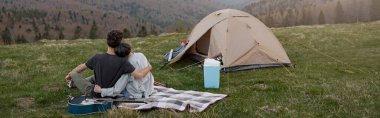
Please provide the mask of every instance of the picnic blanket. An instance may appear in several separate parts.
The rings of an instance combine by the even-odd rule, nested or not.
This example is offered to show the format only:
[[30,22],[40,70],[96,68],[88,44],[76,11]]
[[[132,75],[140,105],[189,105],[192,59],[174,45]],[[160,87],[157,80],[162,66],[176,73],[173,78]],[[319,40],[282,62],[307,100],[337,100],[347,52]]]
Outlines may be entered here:
[[217,101],[222,99],[226,97],[228,95],[220,94],[216,94],[205,92],[190,91],[176,90],[172,88],[168,88],[160,86],[154,86],[154,89],[156,92],[152,94],[149,98],[145,98],[147,103],[120,103],[117,108],[124,108],[138,110],[148,110],[153,108],[157,108],[172,109],[180,111],[185,111],[188,107],[190,111],[191,112],[201,112],[205,110],[209,105],[214,103]]

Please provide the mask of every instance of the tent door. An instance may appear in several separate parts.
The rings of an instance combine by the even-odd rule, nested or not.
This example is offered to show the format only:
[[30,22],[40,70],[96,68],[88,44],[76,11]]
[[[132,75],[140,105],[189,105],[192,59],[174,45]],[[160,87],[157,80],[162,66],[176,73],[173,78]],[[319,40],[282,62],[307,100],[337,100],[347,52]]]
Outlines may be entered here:
[[197,54],[203,56],[207,57],[208,55],[209,48],[210,42],[211,30],[207,31],[196,43],[195,46],[195,50]]

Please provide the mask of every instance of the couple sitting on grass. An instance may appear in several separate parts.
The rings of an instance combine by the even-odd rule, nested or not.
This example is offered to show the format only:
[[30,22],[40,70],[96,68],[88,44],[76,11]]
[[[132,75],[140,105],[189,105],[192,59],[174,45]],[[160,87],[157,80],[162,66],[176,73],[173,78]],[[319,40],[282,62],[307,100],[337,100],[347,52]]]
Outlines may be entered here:
[[[131,52],[131,46],[126,43],[122,43],[123,32],[115,30],[108,33],[107,39],[108,49],[106,53],[102,54],[97,54],[91,58],[85,63],[78,66],[71,71],[66,77],[69,87],[76,86],[84,95],[92,97],[117,97],[122,96],[130,98],[144,98],[149,96],[153,93],[154,78],[150,71],[151,71],[152,67],[149,63],[145,56],[141,53],[137,53]],[[94,76],[83,78],[80,73],[88,68],[94,71]]]

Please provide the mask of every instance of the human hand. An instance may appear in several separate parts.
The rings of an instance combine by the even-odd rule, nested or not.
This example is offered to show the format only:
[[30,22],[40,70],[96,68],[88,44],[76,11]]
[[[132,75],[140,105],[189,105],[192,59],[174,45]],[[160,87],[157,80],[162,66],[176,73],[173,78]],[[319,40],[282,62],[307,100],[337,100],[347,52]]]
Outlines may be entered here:
[[182,43],[179,45],[184,46],[187,44],[185,42],[180,42]]
[[94,90],[95,93],[101,93],[101,89],[102,89],[99,85],[95,85]]
[[72,81],[70,80],[72,79],[69,73],[65,78],[66,82]]

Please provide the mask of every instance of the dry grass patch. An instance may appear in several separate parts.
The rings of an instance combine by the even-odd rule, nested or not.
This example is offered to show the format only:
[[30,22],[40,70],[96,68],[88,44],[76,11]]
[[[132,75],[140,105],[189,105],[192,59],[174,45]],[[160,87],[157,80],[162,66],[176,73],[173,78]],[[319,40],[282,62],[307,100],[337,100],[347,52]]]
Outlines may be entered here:
[[11,67],[16,65],[16,62],[14,60],[10,59],[6,59],[0,63],[2,68],[4,68]]
[[290,114],[294,111],[289,110],[287,107],[279,106],[267,106],[269,105],[261,107],[257,110],[256,109],[255,115],[259,117],[266,117],[268,115],[285,114]]
[[256,83],[255,85],[254,83],[254,88],[258,90],[267,90],[269,87],[270,86],[263,83]]
[[117,108],[110,110],[107,112],[107,116],[111,118],[118,118],[125,117],[140,118],[141,116],[141,115],[139,111],[127,109],[115,109]]
[[25,76],[25,72],[18,70],[4,70],[0,72],[0,76],[7,77],[12,78],[10,79],[20,78]]
[[39,61],[44,61],[48,60],[48,59],[45,53],[43,53],[36,59]]
[[51,105],[47,108],[54,109],[66,109],[67,107],[67,105],[63,105],[53,104]]
[[20,98],[19,98],[15,101],[17,102],[17,106],[24,108],[30,108],[35,102],[35,98],[31,97],[22,97]]
[[62,86],[56,85],[47,85],[43,87],[44,92],[45,91],[54,92],[58,91],[61,87]]

